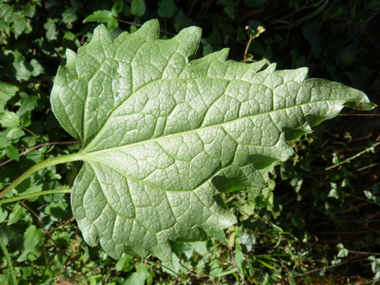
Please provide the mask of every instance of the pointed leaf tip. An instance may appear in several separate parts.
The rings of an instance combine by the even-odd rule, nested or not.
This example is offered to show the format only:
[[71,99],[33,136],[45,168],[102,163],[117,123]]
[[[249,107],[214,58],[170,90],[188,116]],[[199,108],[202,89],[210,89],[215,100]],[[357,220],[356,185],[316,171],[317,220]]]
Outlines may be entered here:
[[351,101],[346,103],[345,106],[356,110],[365,111],[369,111],[377,107],[378,106],[374,103],[370,102],[365,102]]

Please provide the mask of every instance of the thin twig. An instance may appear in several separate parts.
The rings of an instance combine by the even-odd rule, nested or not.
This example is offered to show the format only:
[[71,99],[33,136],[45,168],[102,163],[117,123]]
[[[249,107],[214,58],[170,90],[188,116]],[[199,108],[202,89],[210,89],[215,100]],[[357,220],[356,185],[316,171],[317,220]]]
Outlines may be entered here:
[[37,136],[37,135],[25,127],[21,125],[19,125],[22,129],[26,131],[35,137]]
[[205,10],[205,12],[204,12],[200,21],[198,24],[198,26],[202,26],[201,25],[210,7],[213,0],[209,0],[211,1],[208,1],[208,5]]
[[186,27],[188,20],[192,11],[194,5],[196,1],[197,0],[193,0],[193,1],[189,10],[187,14],[186,19],[184,25],[183,29],[185,27]]
[[331,4],[325,13],[325,14],[321,22],[320,23],[316,32],[314,35],[311,47],[306,64],[306,66],[308,66],[311,58],[312,53],[315,43],[317,36],[319,33],[320,29],[331,9],[334,6],[335,2]]
[[369,168],[370,168],[379,164],[380,162],[376,162],[378,163],[374,163],[358,169],[350,172],[353,172],[351,173],[361,171],[366,169]]
[[74,221],[75,219],[75,217],[73,217],[63,223],[59,225],[59,226],[48,232],[50,234],[57,230],[60,230],[61,229],[66,225]]
[[367,148],[361,152],[347,159],[332,166],[325,168],[325,170],[329,170],[337,167],[342,165],[343,164],[347,163],[356,158],[369,151],[379,145],[380,145],[380,142],[374,143],[371,147]]
[[376,16],[379,14],[379,10],[378,12],[374,13],[372,16],[367,19],[367,21],[362,24],[352,35],[348,37],[346,41],[341,45],[344,46],[345,46],[351,39],[352,38],[361,30]]
[[338,116],[364,116],[369,117],[374,116],[372,117],[380,116],[380,114],[338,114]]
[[[31,151],[44,146],[51,145],[68,144],[73,144],[80,143],[77,141],[73,141],[69,142],[46,142],[33,147],[26,150],[18,155],[20,157],[26,154]],[[10,159],[0,164],[0,168],[1,167],[14,160],[12,159]]]
[[250,38],[248,42],[244,53],[244,57],[243,62],[246,62],[248,52],[249,48],[249,47],[251,43],[254,38],[255,37],[250,37]]
[[308,271],[301,274],[295,275],[291,277],[295,278],[298,277],[302,277],[304,275],[310,274],[316,272],[326,269],[335,267],[347,264],[348,263],[353,262],[351,261],[357,257],[354,257],[350,259],[345,262],[341,263],[328,266],[327,266],[320,268]]

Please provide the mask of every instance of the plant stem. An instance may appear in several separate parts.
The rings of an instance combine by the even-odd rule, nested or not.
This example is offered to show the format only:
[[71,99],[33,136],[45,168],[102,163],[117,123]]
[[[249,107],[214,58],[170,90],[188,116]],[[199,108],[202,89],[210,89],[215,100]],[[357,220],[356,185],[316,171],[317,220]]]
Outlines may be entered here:
[[[27,149],[23,152],[18,155],[20,157],[26,154],[31,151],[44,146],[51,145],[68,144],[73,144],[80,143],[77,141],[71,141],[67,142],[46,142],[35,146],[28,149]],[[1,167],[10,162],[14,160],[10,159],[0,164],[0,168]]]
[[380,142],[378,142],[372,145],[372,146],[367,148],[361,152],[360,152],[353,156],[347,159],[332,166],[325,168],[325,170],[329,170],[339,166],[343,164],[347,163],[356,158],[360,156],[365,153],[370,151],[379,145],[380,145]]
[[15,285],[17,285],[16,274],[14,270],[10,256],[8,251],[5,245],[2,240],[1,235],[0,237],[0,246],[2,249],[4,253],[5,257],[7,261],[8,267],[10,271],[10,275],[12,280],[12,284]]
[[244,62],[246,61],[249,48],[249,47],[251,43],[254,38],[255,37],[250,37],[250,38],[246,46],[246,48],[244,54],[243,62]]
[[19,126],[24,130],[28,132],[35,137],[37,136],[37,135],[33,133],[33,132],[29,130],[25,127],[20,124]]
[[41,169],[45,168],[59,164],[74,161],[81,160],[82,156],[81,157],[81,153],[76,153],[74,154],[66,155],[53,158],[42,161],[36,164],[30,168],[25,172],[11,184],[4,190],[0,193],[0,199],[10,192],[13,189],[35,172]]
[[60,193],[71,193],[72,189],[71,188],[68,188],[64,189],[48,190],[46,191],[38,192],[22,195],[15,197],[7,199],[4,199],[0,200],[0,205],[3,204],[12,202],[20,200],[27,199],[43,195],[53,194]]

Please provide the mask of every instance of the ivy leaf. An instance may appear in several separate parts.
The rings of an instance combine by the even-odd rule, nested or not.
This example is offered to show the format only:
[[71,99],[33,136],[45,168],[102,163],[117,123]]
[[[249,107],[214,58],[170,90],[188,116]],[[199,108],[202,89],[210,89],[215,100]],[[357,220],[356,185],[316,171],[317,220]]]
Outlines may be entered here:
[[117,28],[118,27],[118,23],[116,19],[115,20],[114,15],[111,11],[105,10],[99,10],[101,11],[96,11],[91,15],[90,15],[84,19],[83,23],[92,22],[100,22],[107,23],[107,26],[109,30],[112,30]]
[[78,18],[78,17],[76,13],[77,10],[75,8],[71,7],[69,8],[67,8],[62,14],[62,22],[65,23],[71,23],[75,22]]
[[24,250],[23,252],[17,260],[18,261],[23,261],[27,260],[34,261],[41,255],[41,252],[38,247],[38,244],[42,243],[45,237],[44,230],[40,228],[38,228],[34,225],[30,225],[26,230],[24,234]]
[[24,208],[18,204],[17,204],[14,208],[12,213],[9,216],[8,222],[7,225],[11,225],[16,223],[25,216],[25,208]]
[[13,23],[12,28],[15,34],[15,35],[16,40],[21,33],[26,29],[27,25],[27,21],[24,16],[21,12],[17,12],[12,15]]
[[7,4],[2,4],[1,2],[0,7],[0,19],[7,24],[10,24],[14,11],[13,7]]
[[173,0],[161,0],[158,5],[158,12],[159,16],[164,17],[170,18],[171,17],[174,15],[177,8]]
[[4,151],[8,158],[18,161],[19,161],[19,153],[17,148],[13,146],[6,147]]
[[15,96],[19,89],[17,86],[3,82],[0,82],[0,114],[2,111],[3,113],[5,109],[4,108],[8,100]]
[[58,22],[58,19],[56,19],[48,18],[46,24],[45,22],[44,27],[46,30],[46,38],[50,41],[56,40],[57,38],[58,32],[56,28],[56,24],[54,23]]
[[0,125],[4,128],[15,128],[19,126],[19,116],[17,116],[17,114],[11,111],[5,111],[1,113],[0,114]]
[[143,16],[145,12],[146,9],[145,0],[132,0],[131,4],[131,8],[130,9],[131,13],[136,16]]
[[236,222],[236,218],[228,209],[219,193],[250,187],[263,187],[267,178],[268,167],[279,161],[285,161],[294,153],[285,139],[294,139],[323,120],[336,116],[344,105],[351,102],[362,109],[369,109],[373,107],[364,93],[341,84],[319,79],[306,79],[307,69],[275,71],[276,65],[263,60],[250,64],[226,61],[229,51],[225,49],[196,60],[188,60],[198,49],[202,29],[195,27],[186,28],[171,40],[159,40],[159,21],[153,20],[146,23],[133,35],[125,32],[113,41],[104,25],[97,26],[90,44],[78,49],[78,54],[67,49],[67,64],[58,69],[51,96],[52,108],[59,122],[83,146],[73,159],[83,160],[84,164],[74,183],[71,197],[73,212],[85,239],[90,246],[100,243],[105,251],[118,260],[126,247],[144,257],[149,251],[164,261],[170,261],[172,257],[169,240],[177,242],[207,240],[206,230],[215,231],[225,229]]

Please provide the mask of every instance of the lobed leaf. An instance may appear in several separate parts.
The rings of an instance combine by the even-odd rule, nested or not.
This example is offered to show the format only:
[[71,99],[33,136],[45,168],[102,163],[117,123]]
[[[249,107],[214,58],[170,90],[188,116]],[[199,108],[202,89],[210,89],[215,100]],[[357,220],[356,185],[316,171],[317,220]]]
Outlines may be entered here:
[[165,262],[171,260],[170,240],[177,242],[207,240],[206,230],[222,230],[237,222],[236,217],[229,211],[219,193],[250,187],[261,187],[265,185],[268,168],[277,162],[287,160],[294,152],[285,140],[294,139],[324,120],[336,116],[345,104],[361,109],[373,108],[364,93],[340,84],[321,79],[306,79],[307,69],[275,71],[276,65],[263,60],[249,64],[227,61],[228,49],[217,52],[200,59],[190,61],[189,57],[197,51],[202,29],[195,27],[186,28],[170,40],[159,40],[159,21],[153,20],[146,23],[134,34],[123,33],[113,41],[105,26],[98,26],[90,43],[75,52],[67,49],[67,64],[58,69],[51,96],[52,108],[61,125],[83,145],[77,157],[85,162],[75,181],[71,198],[74,215],[86,241],[92,246],[100,243],[106,252],[116,259],[120,259],[125,247],[145,257],[150,251]]

